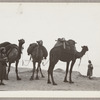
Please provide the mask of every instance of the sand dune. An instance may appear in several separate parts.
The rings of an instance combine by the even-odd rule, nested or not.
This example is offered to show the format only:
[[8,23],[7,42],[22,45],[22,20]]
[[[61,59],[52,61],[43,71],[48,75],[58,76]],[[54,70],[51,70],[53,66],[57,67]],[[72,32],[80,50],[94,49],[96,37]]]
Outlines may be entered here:
[[65,83],[63,82],[65,74],[65,71],[61,69],[56,69],[54,72],[54,76],[55,82],[59,85],[55,86],[51,85],[53,84],[47,84],[47,71],[45,70],[43,70],[43,75],[44,73],[45,78],[41,78],[40,73],[39,76],[39,80],[34,80],[30,81],[30,77],[32,73],[32,69],[24,68],[19,68],[19,75],[22,79],[21,81],[17,81],[16,78],[15,70],[12,66],[11,68],[11,72],[9,74],[9,80],[6,81],[5,79],[4,82],[6,85],[4,86],[0,86],[0,90],[3,91],[39,91],[37,90],[46,91],[44,90],[48,91],[52,90],[57,91],[55,90],[60,91],[99,91],[100,89],[99,84],[100,86],[100,78],[94,77],[92,77],[94,78],[90,80],[85,76],[81,75],[79,72],[73,71],[72,76],[72,78],[74,82],[73,84],[67,83],[69,82]]

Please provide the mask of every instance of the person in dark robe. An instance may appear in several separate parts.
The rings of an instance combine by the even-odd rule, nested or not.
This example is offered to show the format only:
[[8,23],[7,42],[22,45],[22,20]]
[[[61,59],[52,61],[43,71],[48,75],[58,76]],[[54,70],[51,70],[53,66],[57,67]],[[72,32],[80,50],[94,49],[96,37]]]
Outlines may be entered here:
[[7,64],[6,63],[7,59],[6,55],[6,51],[5,47],[1,47],[0,50],[0,85],[5,85],[3,82],[4,78],[5,80],[6,74],[6,68]]
[[88,66],[87,75],[89,78],[90,80],[91,78],[91,77],[93,74],[93,66],[91,60],[89,60],[88,63],[89,63]]

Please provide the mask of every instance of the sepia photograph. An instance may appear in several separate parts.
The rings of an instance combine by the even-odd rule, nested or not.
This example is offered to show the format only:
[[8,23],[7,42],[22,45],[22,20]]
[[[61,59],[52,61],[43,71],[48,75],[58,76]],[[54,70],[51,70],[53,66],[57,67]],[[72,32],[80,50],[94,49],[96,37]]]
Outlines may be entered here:
[[[47,94],[54,96],[53,92],[56,92],[56,97],[63,96],[68,92],[69,95],[80,96],[79,91],[83,97],[96,95],[95,94],[96,91],[98,96],[100,89],[100,44],[99,46],[100,41],[99,37],[100,33],[100,3],[33,3],[15,2],[11,3],[4,2],[6,3],[0,3],[0,36],[1,34],[0,41],[0,90],[4,96],[5,92],[10,92],[11,97],[16,91],[19,94],[14,96],[17,96],[24,92],[23,97],[30,93],[38,97],[38,92],[40,96],[42,91],[44,96],[47,96]],[[57,100],[60,98],[51,99],[53,98],[45,99],[39,98],[33,99],[29,98],[23,99],[25,98],[19,100]],[[98,99],[88,99],[76,99],[79,100],[100,100]],[[89,92],[93,92],[93,95],[89,94],[85,95],[83,94]],[[75,99],[68,99],[62,98],[62,100],[77,100]],[[9,100],[9,98],[5,98],[5,100]],[[62,90],[65,93],[61,94]],[[16,97],[15,100],[18,100]],[[9,94],[6,95],[9,96]]]

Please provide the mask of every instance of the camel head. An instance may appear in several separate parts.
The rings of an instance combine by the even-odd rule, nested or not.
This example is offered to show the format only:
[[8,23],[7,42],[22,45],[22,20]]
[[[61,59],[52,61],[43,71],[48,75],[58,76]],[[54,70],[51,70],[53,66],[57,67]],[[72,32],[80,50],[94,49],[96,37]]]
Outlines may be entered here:
[[19,42],[19,46],[21,49],[22,50],[25,48],[22,46],[25,42],[25,40],[23,39],[18,40]]
[[18,40],[19,42],[19,44],[23,45],[25,42],[25,40],[23,39]]
[[83,51],[85,52],[88,51],[88,47],[86,46],[81,46]]
[[80,52],[76,52],[75,56],[77,57],[75,58],[80,58],[88,51],[88,47],[86,46],[80,46],[82,47],[82,51]]

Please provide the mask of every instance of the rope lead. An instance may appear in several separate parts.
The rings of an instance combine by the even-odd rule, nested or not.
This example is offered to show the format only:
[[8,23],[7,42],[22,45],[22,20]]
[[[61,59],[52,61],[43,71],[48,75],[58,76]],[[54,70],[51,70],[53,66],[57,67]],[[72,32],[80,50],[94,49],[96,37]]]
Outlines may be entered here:
[[44,62],[42,62],[43,67],[44,66],[50,61],[48,60],[44,65]]
[[31,60],[31,56],[28,61],[27,59],[28,63],[26,65],[24,64],[24,60],[22,60],[22,66],[23,66],[28,66]]
[[78,69],[81,63],[81,57],[80,59],[80,63],[79,61],[78,67]]

